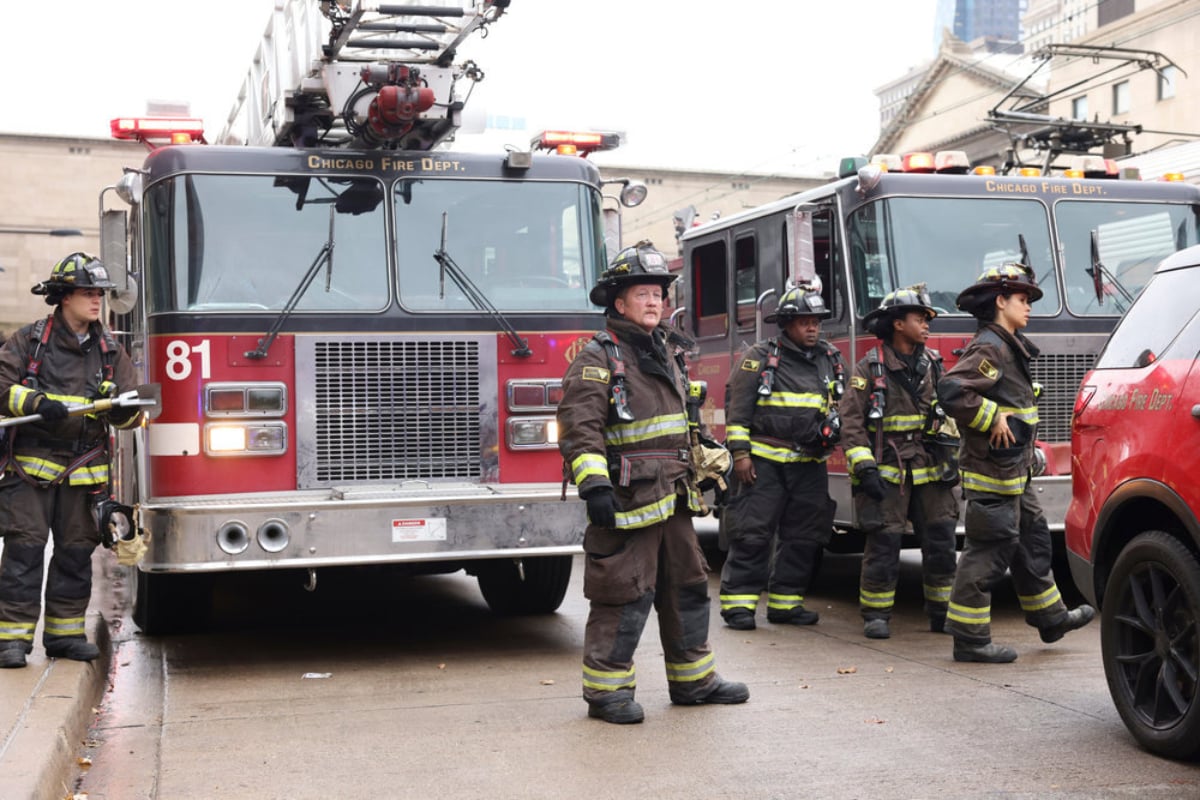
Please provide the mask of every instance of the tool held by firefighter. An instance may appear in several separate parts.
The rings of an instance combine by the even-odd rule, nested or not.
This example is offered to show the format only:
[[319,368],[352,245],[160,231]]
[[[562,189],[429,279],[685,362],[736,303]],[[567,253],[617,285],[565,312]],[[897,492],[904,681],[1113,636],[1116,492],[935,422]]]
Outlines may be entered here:
[[[154,419],[161,410],[161,384],[144,384],[135,389],[122,393],[116,397],[99,399],[92,403],[75,405],[67,405],[67,416],[71,417],[89,414],[106,412],[114,408],[129,408],[138,407],[146,409],[149,416]],[[42,414],[37,413],[18,417],[0,418],[0,429],[43,420]]]
[[[715,506],[720,507],[728,487],[727,478],[732,468],[732,460],[728,450],[723,446],[700,433],[700,409],[707,398],[707,381],[690,381],[687,408],[688,423],[691,441],[691,456],[695,471],[697,484],[702,492],[712,488],[715,494]],[[709,510],[701,498],[702,514]]]

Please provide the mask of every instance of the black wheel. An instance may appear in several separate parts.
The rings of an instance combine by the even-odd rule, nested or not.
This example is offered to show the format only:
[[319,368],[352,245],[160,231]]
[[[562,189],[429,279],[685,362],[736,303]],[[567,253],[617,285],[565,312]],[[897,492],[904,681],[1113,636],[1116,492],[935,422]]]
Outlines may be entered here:
[[142,632],[149,635],[160,635],[190,631],[202,626],[207,620],[211,611],[214,576],[209,573],[183,574],[145,573],[135,568],[132,570],[135,586],[133,608],[133,620]]
[[1142,746],[1159,755],[1180,759],[1193,759],[1200,755],[1200,630],[1200,562],[1182,543],[1164,532],[1152,531],[1137,536],[1122,551],[1115,564],[1104,595],[1101,627],[1102,657],[1110,692],[1123,722]]
[[521,559],[497,559],[486,562],[479,568],[478,579],[481,592],[489,606],[495,613],[508,615],[553,613],[561,604],[570,580],[572,565],[572,556],[543,556]]

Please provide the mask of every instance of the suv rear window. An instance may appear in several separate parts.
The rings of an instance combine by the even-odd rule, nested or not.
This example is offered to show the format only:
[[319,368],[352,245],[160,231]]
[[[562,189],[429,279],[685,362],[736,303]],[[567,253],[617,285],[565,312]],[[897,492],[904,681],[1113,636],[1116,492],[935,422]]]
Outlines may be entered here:
[[1200,308],[1200,283],[1196,270],[1188,268],[1156,274],[1137,301],[1124,316],[1097,360],[1095,369],[1115,369],[1145,366],[1161,356]]

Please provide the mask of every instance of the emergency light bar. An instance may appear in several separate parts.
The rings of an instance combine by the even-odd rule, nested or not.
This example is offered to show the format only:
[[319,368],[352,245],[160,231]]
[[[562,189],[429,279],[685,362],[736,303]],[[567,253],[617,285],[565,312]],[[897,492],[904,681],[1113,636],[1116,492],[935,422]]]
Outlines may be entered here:
[[149,140],[167,140],[173,144],[181,144],[193,142],[205,143],[203,132],[203,120],[196,118],[168,117],[134,117],[111,119],[110,126],[112,138],[123,140],[135,140],[150,144]]
[[531,140],[531,149],[553,150],[560,154],[573,155],[581,152],[585,158],[587,153],[615,149],[620,145],[620,134],[613,132],[581,132],[548,130],[540,133]]

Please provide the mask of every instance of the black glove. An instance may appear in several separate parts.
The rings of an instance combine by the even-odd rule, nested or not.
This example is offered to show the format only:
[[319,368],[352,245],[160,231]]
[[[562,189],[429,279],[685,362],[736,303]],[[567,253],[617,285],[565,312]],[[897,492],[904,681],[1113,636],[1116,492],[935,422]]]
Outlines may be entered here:
[[67,406],[60,401],[44,398],[36,407],[35,412],[41,416],[44,421],[51,422],[61,420],[67,417],[69,412]]
[[879,474],[878,468],[872,467],[862,471],[858,475],[860,485],[864,493],[871,499],[877,502],[882,501],[885,495],[885,488],[882,480]]
[[592,490],[585,496],[589,519],[593,524],[603,528],[616,528],[616,523],[615,515],[616,509],[614,494],[612,488],[607,486],[602,486]]

